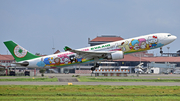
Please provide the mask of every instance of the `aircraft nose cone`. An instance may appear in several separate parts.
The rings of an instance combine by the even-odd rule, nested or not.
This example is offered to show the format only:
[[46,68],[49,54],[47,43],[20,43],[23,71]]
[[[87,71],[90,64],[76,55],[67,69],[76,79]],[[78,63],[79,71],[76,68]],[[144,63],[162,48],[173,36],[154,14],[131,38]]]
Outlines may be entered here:
[[177,37],[173,35],[172,38],[173,41],[177,39]]

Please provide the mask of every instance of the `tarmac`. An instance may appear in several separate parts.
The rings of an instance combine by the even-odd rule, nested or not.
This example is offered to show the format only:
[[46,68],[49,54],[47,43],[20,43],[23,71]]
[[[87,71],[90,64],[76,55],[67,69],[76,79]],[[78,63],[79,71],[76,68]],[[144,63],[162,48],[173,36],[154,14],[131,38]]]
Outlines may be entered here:
[[[120,85],[118,86],[122,85],[127,86],[133,85],[137,85],[154,86],[180,86],[180,82],[78,82],[76,78],[71,76],[77,76],[75,75],[83,76],[91,76],[91,74],[45,74],[45,77],[57,77],[59,82],[25,82],[19,81],[21,82],[15,81],[9,81],[3,82],[5,81],[0,81],[0,85],[68,85],[68,83],[72,83],[74,85]],[[159,78],[164,79],[180,79],[180,75],[174,74],[165,75],[163,74],[155,74],[157,75],[149,74],[143,74],[138,77],[136,77],[136,74],[128,74],[128,77],[102,77],[105,78],[114,78],[121,79],[119,78],[134,79],[138,79],[136,78],[145,79],[155,79]],[[9,78],[33,78],[31,77],[20,77],[14,76],[16,77],[11,77],[7,76],[9,77],[0,77],[0,79]],[[39,74],[35,77],[40,77],[40,74]],[[92,76],[94,77],[95,75],[93,74]],[[103,78],[101,77],[96,77],[99,78]]]

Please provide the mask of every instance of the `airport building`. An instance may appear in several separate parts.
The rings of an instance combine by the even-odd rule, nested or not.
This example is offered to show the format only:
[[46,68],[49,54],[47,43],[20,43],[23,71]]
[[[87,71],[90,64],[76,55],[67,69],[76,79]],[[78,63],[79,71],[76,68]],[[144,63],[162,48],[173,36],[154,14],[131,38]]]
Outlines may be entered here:
[[0,53],[0,67],[7,67],[11,66],[11,63],[15,62],[15,60],[12,55],[1,55]]

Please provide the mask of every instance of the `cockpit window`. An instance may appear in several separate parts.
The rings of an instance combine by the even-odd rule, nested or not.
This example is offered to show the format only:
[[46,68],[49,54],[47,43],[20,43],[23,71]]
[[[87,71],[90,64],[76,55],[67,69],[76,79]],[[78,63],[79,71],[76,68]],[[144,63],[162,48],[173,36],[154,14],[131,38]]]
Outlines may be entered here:
[[170,36],[172,35],[168,35],[168,37]]

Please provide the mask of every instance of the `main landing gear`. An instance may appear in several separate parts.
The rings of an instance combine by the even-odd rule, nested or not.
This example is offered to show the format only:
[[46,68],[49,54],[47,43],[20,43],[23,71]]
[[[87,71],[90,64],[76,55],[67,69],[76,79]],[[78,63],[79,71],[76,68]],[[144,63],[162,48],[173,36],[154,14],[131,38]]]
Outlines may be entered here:
[[94,63],[94,66],[90,69],[92,70],[91,77],[92,75],[94,70],[99,67],[99,64],[98,63]]
[[100,66],[98,65],[100,64],[96,63],[93,65],[95,66],[91,68],[92,72],[97,68]]

